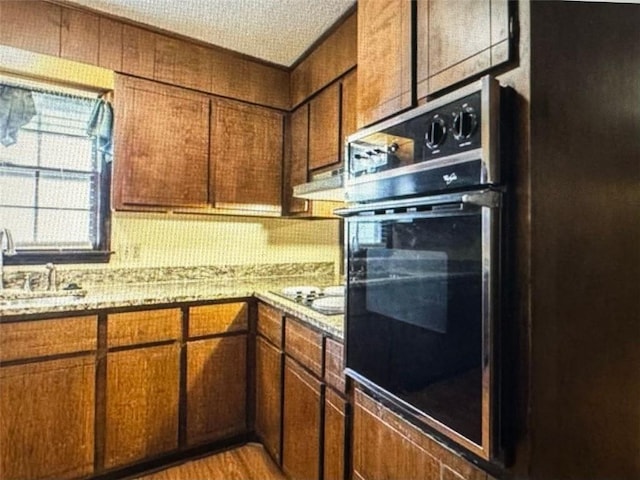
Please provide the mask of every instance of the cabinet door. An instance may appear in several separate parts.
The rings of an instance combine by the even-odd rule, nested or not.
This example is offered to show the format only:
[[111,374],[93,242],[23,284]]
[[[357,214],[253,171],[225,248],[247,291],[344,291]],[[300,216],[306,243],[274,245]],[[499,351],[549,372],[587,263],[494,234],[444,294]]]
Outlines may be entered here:
[[87,476],[93,472],[94,452],[95,367],[95,354],[79,357],[0,367],[0,476],[4,479],[67,479]]
[[356,397],[356,405],[354,411],[353,442],[353,460],[354,478],[373,480],[384,478],[412,479],[417,478],[440,478],[440,464],[433,456],[402,434],[397,425],[387,423],[386,419],[378,416],[376,406],[364,404],[358,401],[360,397]]
[[289,154],[287,160],[285,189],[287,213],[291,214],[296,213],[302,213],[308,211],[309,205],[309,201],[293,197],[293,186],[308,182],[308,163],[309,141],[309,104],[305,104],[297,108],[290,116],[289,127]]
[[178,445],[179,353],[179,344],[173,344],[111,352],[107,356],[106,415],[105,446],[105,467],[109,468],[130,463],[176,449]]
[[346,420],[347,402],[331,389],[327,388],[325,396],[324,436],[323,476],[324,480],[342,480],[348,477],[345,470],[346,466],[345,458],[346,444]]
[[508,0],[479,1],[475,0],[460,0],[453,2],[446,0],[420,0],[417,5],[417,39],[417,93],[420,98],[452,85],[508,60],[509,56],[509,27]]
[[44,1],[2,0],[0,4],[0,44],[8,45],[14,47],[33,52],[56,56],[60,55],[60,33],[61,7]]
[[211,154],[212,167],[214,174],[212,190],[216,208],[278,213],[281,211],[281,191],[283,148],[283,115],[277,111],[238,102],[217,99],[213,102],[212,113]]
[[279,462],[281,458],[281,414],[282,398],[281,394],[283,353],[259,335],[256,340],[256,408],[255,423],[256,433],[271,456]]
[[65,8],[62,10],[60,42],[61,40],[60,56],[68,59],[93,65],[97,65],[98,61],[100,26],[100,20],[98,16],[83,11]]
[[354,71],[342,79],[342,98],[340,151],[341,158],[344,162],[342,155],[344,151],[344,145],[348,136],[356,132],[357,128],[357,108],[356,104],[357,88],[357,72]]
[[338,163],[340,159],[340,134],[341,86],[339,81],[331,85],[310,101],[309,106],[309,170],[320,169]]
[[115,103],[116,126],[115,195],[116,208],[129,208],[137,206],[184,207],[206,205],[208,201],[209,145],[209,100],[207,96],[178,88],[121,76],[117,76]]
[[320,448],[321,410],[323,406],[323,391],[324,387],[318,379],[308,373],[293,360],[286,358],[285,362],[284,385],[283,438],[282,466],[285,473],[293,480],[318,480],[320,476]]
[[187,443],[191,445],[225,438],[246,432],[247,428],[247,413],[246,408],[247,384],[247,335],[237,335],[227,337],[187,342]]
[[358,54],[358,93],[357,97],[358,129],[408,108],[413,105],[412,86],[412,2],[408,0],[400,0],[392,2],[385,0],[359,0],[357,24],[358,40],[357,44]]

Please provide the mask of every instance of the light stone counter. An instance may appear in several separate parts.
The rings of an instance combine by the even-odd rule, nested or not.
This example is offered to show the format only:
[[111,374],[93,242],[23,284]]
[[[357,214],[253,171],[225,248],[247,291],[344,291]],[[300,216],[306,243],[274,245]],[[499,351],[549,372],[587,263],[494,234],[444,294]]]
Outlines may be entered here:
[[45,298],[5,304],[0,304],[0,319],[9,319],[13,317],[29,317],[70,312],[80,312],[131,307],[177,304],[256,297],[261,300],[340,339],[343,335],[343,315],[323,315],[269,292],[293,285],[308,284],[317,284],[317,278],[285,277],[276,278],[235,279],[224,282],[204,281],[182,281],[139,283],[129,283],[89,288],[85,297]]

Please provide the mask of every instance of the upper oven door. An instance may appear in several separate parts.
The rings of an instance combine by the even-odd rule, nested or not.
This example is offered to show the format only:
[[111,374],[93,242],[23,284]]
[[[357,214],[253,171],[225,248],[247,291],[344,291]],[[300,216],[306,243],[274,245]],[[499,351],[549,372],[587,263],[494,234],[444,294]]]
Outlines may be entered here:
[[493,386],[495,372],[493,338],[497,315],[499,258],[500,194],[491,190],[461,195],[444,195],[425,199],[364,206],[340,212],[346,216],[347,272],[346,365],[349,376],[401,406],[420,420],[483,458],[490,458],[495,390]]

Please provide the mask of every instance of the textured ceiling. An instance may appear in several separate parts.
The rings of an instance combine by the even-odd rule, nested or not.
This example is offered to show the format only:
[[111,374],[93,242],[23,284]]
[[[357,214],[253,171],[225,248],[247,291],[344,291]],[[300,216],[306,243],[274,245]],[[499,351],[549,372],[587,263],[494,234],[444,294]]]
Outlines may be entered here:
[[354,4],[356,0],[69,0],[81,5],[187,36],[284,66],[290,66],[330,27]]

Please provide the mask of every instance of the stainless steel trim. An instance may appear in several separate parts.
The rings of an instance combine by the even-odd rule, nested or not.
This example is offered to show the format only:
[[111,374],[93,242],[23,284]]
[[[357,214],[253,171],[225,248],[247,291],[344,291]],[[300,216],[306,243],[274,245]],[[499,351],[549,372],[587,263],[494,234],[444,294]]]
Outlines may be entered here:
[[434,169],[481,159],[483,154],[483,149],[474,149],[438,159],[417,163],[372,174],[365,174],[355,178],[351,178],[347,177],[345,183],[348,188],[362,184],[395,177]]
[[319,178],[303,184],[297,185],[293,187],[293,196],[299,198],[311,200],[320,200],[341,201],[345,201],[345,191],[343,187],[344,183],[344,173],[323,178]]
[[482,89],[481,94],[481,114],[482,118],[481,125],[481,144],[483,165],[486,165],[486,182],[494,184],[500,182],[500,86],[498,81],[489,76],[485,76],[481,80]]
[[500,206],[501,202],[501,195],[499,192],[491,190],[484,190],[484,191],[469,193],[462,195],[462,202],[467,204],[480,206],[492,208],[496,208]]

